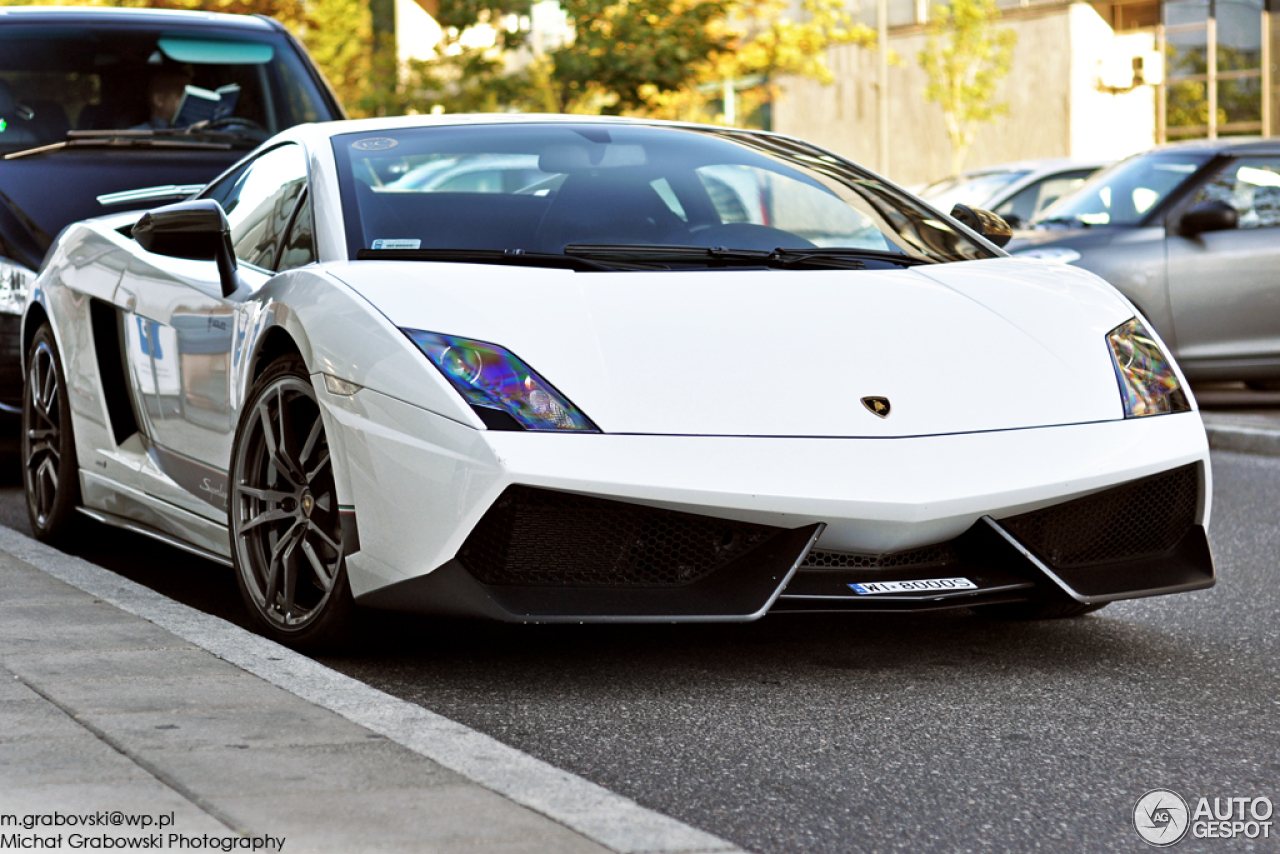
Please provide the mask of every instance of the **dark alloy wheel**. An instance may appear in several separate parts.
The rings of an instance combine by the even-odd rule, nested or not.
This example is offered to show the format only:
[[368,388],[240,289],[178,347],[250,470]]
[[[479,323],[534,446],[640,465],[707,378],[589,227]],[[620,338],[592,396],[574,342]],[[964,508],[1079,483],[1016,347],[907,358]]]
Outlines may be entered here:
[[76,508],[80,500],[77,463],[65,377],[52,330],[46,323],[36,333],[27,357],[22,413],[21,457],[23,462],[26,502],[32,530],[37,539],[51,543],[63,540],[74,527]]
[[347,641],[354,607],[346,578],[341,527],[330,451],[314,390],[301,359],[290,356],[271,365],[254,385],[240,418],[232,460],[232,498],[229,516],[233,557],[242,596],[262,631],[278,641],[300,647],[329,647]]

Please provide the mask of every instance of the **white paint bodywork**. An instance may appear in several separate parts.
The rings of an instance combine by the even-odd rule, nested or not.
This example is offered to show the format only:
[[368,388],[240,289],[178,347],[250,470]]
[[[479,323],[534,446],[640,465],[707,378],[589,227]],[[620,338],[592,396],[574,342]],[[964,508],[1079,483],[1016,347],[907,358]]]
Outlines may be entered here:
[[[79,223],[64,234],[37,282],[28,311],[39,311],[52,325],[67,373],[85,506],[137,521],[216,554],[230,555],[225,508],[176,481],[148,449],[155,432],[116,443],[104,401],[88,307],[90,297],[130,312],[202,305],[232,325],[224,412],[163,425],[199,464],[226,474],[236,424],[268,334],[286,333],[310,367],[332,449],[339,501],[357,512],[362,550],[347,559],[354,595],[428,573],[447,562],[506,485],[526,484],[787,527],[823,522],[822,549],[882,553],[951,539],[986,514],[998,519],[1187,463],[1202,462],[1206,482],[1198,522],[1209,520],[1208,447],[1198,411],[1125,421],[1105,335],[1135,314],[1131,305],[1104,281],[1080,269],[1006,258],[884,271],[747,271],[588,273],[526,267],[348,260],[329,134],[431,122],[418,118],[296,128],[278,137],[306,144],[319,264],[273,276],[241,266],[242,290],[228,299],[218,295],[214,264],[151,256],[119,232],[136,214]],[[491,432],[398,326],[495,342],[515,353],[590,417],[603,434]],[[890,398],[892,415],[880,420],[859,402],[871,394]],[[360,385],[352,396],[330,394],[322,373]],[[162,373],[137,368],[132,379],[157,384]]]

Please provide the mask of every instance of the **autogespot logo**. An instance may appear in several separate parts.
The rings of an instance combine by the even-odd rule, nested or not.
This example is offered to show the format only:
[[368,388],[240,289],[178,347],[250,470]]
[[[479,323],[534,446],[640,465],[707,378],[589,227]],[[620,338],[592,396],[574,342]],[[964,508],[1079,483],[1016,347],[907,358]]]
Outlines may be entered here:
[[1186,801],[1175,792],[1165,789],[1153,789],[1142,796],[1134,806],[1133,817],[1134,827],[1144,842],[1156,847],[1166,847],[1176,844],[1184,838],[1189,828],[1189,815]]

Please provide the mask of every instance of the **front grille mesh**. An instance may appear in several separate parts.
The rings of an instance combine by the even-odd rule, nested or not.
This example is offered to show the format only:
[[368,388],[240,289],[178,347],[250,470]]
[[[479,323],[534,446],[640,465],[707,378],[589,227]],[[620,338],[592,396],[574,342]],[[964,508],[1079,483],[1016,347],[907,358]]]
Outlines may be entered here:
[[958,555],[951,543],[942,543],[905,551],[880,555],[826,551],[811,551],[801,566],[801,570],[888,569],[944,565],[958,561]]
[[1072,501],[1002,520],[1000,525],[1053,568],[1072,568],[1160,554],[1171,550],[1194,523],[1198,504],[1199,478],[1195,463]]
[[696,582],[780,532],[779,528],[659,509],[610,500],[513,485],[502,494],[463,544],[457,558],[473,576],[484,583],[494,585],[569,587],[676,587]]

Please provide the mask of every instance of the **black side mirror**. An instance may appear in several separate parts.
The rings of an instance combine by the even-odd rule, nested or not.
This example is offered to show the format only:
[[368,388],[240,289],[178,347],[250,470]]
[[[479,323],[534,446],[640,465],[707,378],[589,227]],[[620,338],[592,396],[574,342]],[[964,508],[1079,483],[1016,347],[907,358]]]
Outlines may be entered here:
[[1236,229],[1239,223],[1239,213],[1230,203],[1220,200],[1198,203],[1184,214],[1179,224],[1179,233],[1185,236],[1193,236],[1206,232]]
[[950,212],[950,216],[996,245],[1002,247],[1010,241],[1012,234],[1009,224],[1000,216],[984,209],[960,204],[956,204]]
[[132,236],[146,251],[173,257],[197,260],[214,260],[217,265],[223,296],[228,296],[236,290],[236,263],[231,240],[229,224],[219,202],[209,199],[197,199],[157,208],[144,214],[132,228]]

